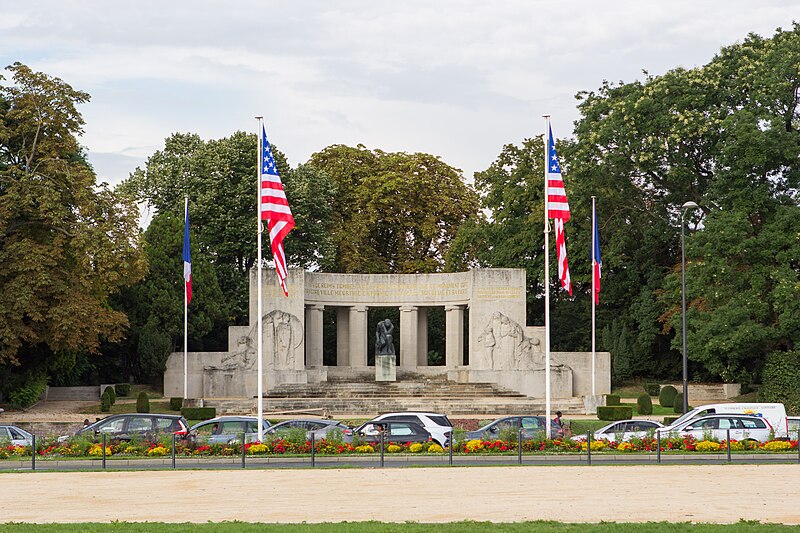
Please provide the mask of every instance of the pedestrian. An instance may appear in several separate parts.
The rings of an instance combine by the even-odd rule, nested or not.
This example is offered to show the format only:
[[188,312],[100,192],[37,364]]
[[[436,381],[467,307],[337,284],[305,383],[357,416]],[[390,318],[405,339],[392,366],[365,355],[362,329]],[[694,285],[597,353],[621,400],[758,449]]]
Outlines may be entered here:
[[88,427],[90,424],[89,420],[87,417],[83,422],[83,427],[84,429]]

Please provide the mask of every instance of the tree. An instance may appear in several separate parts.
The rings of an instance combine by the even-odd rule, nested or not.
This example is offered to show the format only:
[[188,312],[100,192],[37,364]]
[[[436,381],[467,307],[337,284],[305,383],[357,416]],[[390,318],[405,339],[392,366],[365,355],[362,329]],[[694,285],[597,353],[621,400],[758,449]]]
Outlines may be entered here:
[[0,86],[0,362],[4,383],[0,383],[0,391],[18,387],[22,382],[74,363],[76,352],[96,352],[101,342],[121,340],[127,320],[124,314],[108,307],[109,296],[143,276],[146,264],[139,245],[138,212],[132,200],[109,190],[105,184],[97,185],[95,176],[77,140],[84,122],[75,105],[89,101],[89,94],[74,89],[63,81],[16,63],[6,69],[12,73],[12,84]]
[[361,145],[355,148],[342,145],[334,145],[312,155],[309,164],[327,175],[335,184],[337,193],[333,200],[329,229],[336,253],[332,266],[336,271],[374,273],[392,272],[405,273],[442,271],[447,251],[462,224],[471,216],[477,216],[478,197],[464,182],[460,172],[431,154],[388,153],[378,150],[370,150]]

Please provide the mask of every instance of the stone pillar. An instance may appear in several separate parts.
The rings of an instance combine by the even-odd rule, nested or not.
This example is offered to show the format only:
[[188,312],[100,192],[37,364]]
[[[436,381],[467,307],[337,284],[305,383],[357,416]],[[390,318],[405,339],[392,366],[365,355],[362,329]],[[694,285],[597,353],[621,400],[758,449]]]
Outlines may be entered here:
[[447,367],[463,366],[463,351],[464,345],[463,334],[464,306],[452,305],[447,305],[445,308],[445,324],[446,328],[445,335],[445,363]]
[[427,358],[428,346],[428,307],[418,307],[417,336],[417,366],[427,366],[428,364]]
[[323,317],[324,305],[308,305],[305,310],[305,336],[306,356],[305,367],[317,368],[323,366]]
[[349,328],[349,309],[346,307],[336,307],[336,325],[337,359],[337,366],[342,367],[350,365],[349,353],[350,349]]
[[367,308],[364,306],[354,306],[349,308],[349,364],[353,367],[367,367]]
[[415,306],[400,306],[400,366],[405,369],[412,369],[416,367],[417,363],[418,335],[418,308]]

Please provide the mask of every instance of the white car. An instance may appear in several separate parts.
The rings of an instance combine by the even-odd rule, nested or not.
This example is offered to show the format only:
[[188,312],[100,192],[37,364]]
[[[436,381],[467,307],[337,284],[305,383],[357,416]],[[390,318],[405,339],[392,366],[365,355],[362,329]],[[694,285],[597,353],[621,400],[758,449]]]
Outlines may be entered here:
[[32,435],[26,431],[16,426],[10,425],[0,425],[0,444],[4,442],[9,442],[15,446],[32,446]]
[[443,447],[448,446],[453,432],[453,426],[447,416],[442,414],[425,412],[400,412],[398,413],[389,413],[378,416],[366,423],[353,430],[352,433],[361,433],[365,435],[376,435],[377,431],[374,425],[380,422],[415,422],[420,424],[430,433],[433,440]]
[[[623,420],[613,422],[595,431],[592,436],[593,439],[600,440],[604,439],[610,441],[622,442],[630,440],[632,438],[640,438],[654,434],[657,429],[663,428],[663,425],[659,422],[647,420]],[[571,440],[586,440],[586,434],[581,435],[574,435]]]
[[773,429],[766,418],[749,415],[725,414],[705,415],[682,423],[656,430],[664,437],[691,435],[697,440],[702,440],[707,437],[722,441],[727,439],[729,429],[731,440],[742,441],[750,440],[762,443],[768,441],[773,433]]

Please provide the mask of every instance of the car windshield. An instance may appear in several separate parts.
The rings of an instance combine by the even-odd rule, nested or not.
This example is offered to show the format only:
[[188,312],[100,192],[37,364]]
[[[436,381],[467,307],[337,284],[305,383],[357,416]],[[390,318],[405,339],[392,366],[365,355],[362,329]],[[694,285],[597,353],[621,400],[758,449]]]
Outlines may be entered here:
[[699,409],[694,409],[684,414],[672,423],[671,426],[676,427],[681,424],[692,419],[700,416],[706,414],[713,414],[715,410],[711,409],[707,410],[697,408]]
[[451,427],[453,426],[449,419],[445,416],[429,415],[428,417],[436,424],[440,426]]

